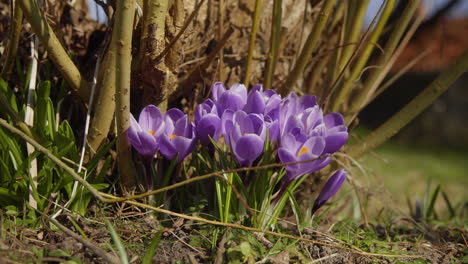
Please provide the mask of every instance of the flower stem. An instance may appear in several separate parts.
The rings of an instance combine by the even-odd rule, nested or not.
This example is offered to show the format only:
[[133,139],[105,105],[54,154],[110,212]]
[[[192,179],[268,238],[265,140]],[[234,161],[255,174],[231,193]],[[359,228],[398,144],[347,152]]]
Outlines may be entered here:
[[[222,222],[228,222],[229,218],[229,214],[231,202],[232,193],[232,189],[231,185],[226,185],[226,192],[224,208],[224,221]],[[233,180],[233,173],[229,173],[228,176],[228,182],[232,184]]]

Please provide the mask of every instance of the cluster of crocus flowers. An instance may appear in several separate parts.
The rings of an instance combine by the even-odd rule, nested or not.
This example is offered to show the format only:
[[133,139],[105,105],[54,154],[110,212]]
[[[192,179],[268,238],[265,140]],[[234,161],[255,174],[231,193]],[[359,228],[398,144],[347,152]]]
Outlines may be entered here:
[[163,156],[169,159],[174,159],[178,154],[178,162],[181,162],[187,155],[191,153],[196,142],[195,129],[193,123],[189,121],[188,116],[178,109],[170,109],[164,116],[159,109],[153,105],[148,105],[141,111],[138,122],[131,115],[131,123],[127,133],[129,141],[136,151],[140,153],[144,160],[152,160],[159,150]]
[[339,150],[347,142],[348,134],[342,115],[338,113],[323,114],[322,110],[316,102],[316,97],[308,95],[299,96],[291,92],[287,97],[283,98],[273,90],[263,90],[262,85],[256,85],[248,91],[244,85],[237,84],[228,89],[221,83],[217,82],[211,88],[212,98],[206,100],[195,109],[194,123],[181,111],[177,109],[170,109],[163,115],[157,107],[151,105],[144,108],[141,113],[138,122],[131,116],[131,126],[127,133],[130,143],[142,156],[153,157],[159,151],[165,158],[172,159],[177,156],[180,163],[194,149],[197,139],[203,146],[213,149],[212,142],[218,142],[221,135],[239,165],[243,167],[252,166],[261,156],[264,150],[265,140],[269,140],[272,145],[277,147],[278,158],[281,163],[294,163],[286,165],[286,174],[282,181],[280,192],[284,191],[291,182],[306,174],[320,170],[329,164],[331,160],[330,155]]

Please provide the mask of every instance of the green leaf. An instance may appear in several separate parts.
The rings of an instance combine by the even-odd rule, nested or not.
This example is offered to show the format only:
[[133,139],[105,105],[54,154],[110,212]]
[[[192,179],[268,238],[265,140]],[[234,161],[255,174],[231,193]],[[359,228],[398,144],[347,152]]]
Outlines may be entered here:
[[128,256],[126,251],[118,234],[113,226],[108,219],[105,219],[106,224],[110,232],[110,233],[115,245],[116,245],[122,264],[129,264]]
[[18,112],[18,108],[17,104],[16,97],[13,91],[9,88],[7,83],[1,78],[0,79],[0,91],[8,100],[12,109]]
[[426,218],[429,218],[434,214],[435,204],[437,198],[441,188],[440,184],[439,184],[434,191],[431,196],[430,202],[427,208],[426,214]]
[[21,148],[13,135],[7,133],[2,129],[0,129],[0,145],[5,149],[12,155],[11,160],[13,164],[14,169],[18,169],[16,168],[24,161],[23,156]]
[[2,187],[0,187],[0,204],[1,206],[6,208],[7,205],[10,205],[18,203],[21,201],[21,196],[13,190]]
[[160,242],[163,231],[161,228],[156,234],[152,240],[149,246],[146,250],[145,256],[143,257],[142,264],[150,264],[152,263],[152,259]]

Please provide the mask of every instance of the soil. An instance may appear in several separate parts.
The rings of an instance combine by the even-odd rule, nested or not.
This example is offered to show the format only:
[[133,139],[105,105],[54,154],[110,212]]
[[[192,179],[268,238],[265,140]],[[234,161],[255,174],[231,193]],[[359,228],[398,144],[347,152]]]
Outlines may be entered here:
[[[380,238],[366,242],[366,237],[357,238],[354,243],[360,244],[363,251],[374,254],[372,256],[355,251],[334,236],[335,230],[330,233],[317,231],[326,229],[322,225],[317,229],[304,230],[302,238],[320,241],[316,243],[303,242],[295,243],[292,239],[283,248],[262,256],[258,255],[249,259],[257,261],[263,260],[269,263],[313,262],[326,264],[331,263],[399,263],[457,263],[467,256],[467,244],[468,230],[431,227],[434,229],[423,231],[415,229],[408,229],[408,226],[386,230],[382,227],[356,230],[356,237],[360,231],[372,232]],[[195,225],[182,219],[169,219],[164,221],[162,236],[152,259],[152,263],[211,263],[218,259],[224,262],[247,261],[248,257],[236,259],[237,255],[231,253],[243,242],[248,241],[253,248],[261,244],[266,251],[278,242],[278,238],[270,235],[264,237],[257,235],[254,242],[245,236],[245,232],[231,229],[227,241],[222,242],[219,235],[215,249],[209,247],[214,238],[201,235],[214,231],[217,227],[206,225]],[[1,232],[4,240],[0,240],[0,263],[61,263],[72,260],[81,261],[77,263],[104,263],[103,259],[81,242],[60,231],[52,229],[45,224],[45,228],[33,229],[20,226],[3,227]],[[149,216],[130,217],[126,216],[88,218],[61,216],[57,220],[75,233],[79,234],[76,228],[68,219],[73,217],[86,236],[88,241],[112,255],[119,256],[111,237],[104,223],[104,218],[111,219],[126,249],[130,263],[141,263],[142,257],[146,254],[149,243],[159,230],[160,222]],[[402,257],[394,258],[385,255],[408,255],[414,257]],[[281,230],[284,232],[299,236],[295,230]],[[200,238],[205,241],[199,242]]]

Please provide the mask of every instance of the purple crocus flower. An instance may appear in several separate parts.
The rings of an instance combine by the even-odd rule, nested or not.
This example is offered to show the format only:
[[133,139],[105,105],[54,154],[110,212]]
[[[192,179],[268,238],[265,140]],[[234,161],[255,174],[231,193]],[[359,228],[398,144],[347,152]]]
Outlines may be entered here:
[[262,114],[264,117],[265,124],[269,131],[269,135],[270,141],[275,142],[279,134],[279,122],[278,120],[279,106],[281,102],[281,96],[277,94],[274,90],[270,90],[264,91],[262,85],[257,84],[250,90],[248,95],[246,104],[243,110],[247,113],[253,113]]
[[223,117],[223,122],[225,129],[224,137],[226,142],[231,148],[237,161],[238,161],[241,166],[251,166],[253,162],[258,158],[263,151],[266,132],[265,124],[261,115],[255,114],[248,114],[243,111],[237,111],[231,115],[227,110]]
[[221,120],[219,117],[216,107],[211,99],[209,99],[197,106],[195,113],[196,134],[202,144],[207,146],[211,146],[210,136],[216,143],[220,135],[221,131]]
[[290,93],[281,103],[279,107],[279,114],[278,118],[279,122],[279,129],[280,139],[285,135],[292,129],[296,127],[304,128],[304,125],[301,121],[300,115],[301,117],[307,109],[317,107],[315,108],[319,109],[316,103],[316,96],[305,95],[299,98],[295,93]]
[[258,84],[252,87],[248,94],[247,99],[246,105],[245,105],[243,110],[248,113],[255,113],[262,114],[266,116],[270,116],[274,119],[277,119],[278,109],[281,102],[281,96],[273,90],[269,90],[263,91],[262,85]]
[[344,182],[347,176],[347,174],[345,170],[338,170],[340,171],[335,172],[326,183],[322,189],[318,197],[315,201],[313,206],[312,213],[314,213],[327,201],[338,191]]
[[323,155],[323,151],[326,143],[324,137],[308,137],[299,130],[301,129],[294,129],[282,138],[282,145],[278,150],[278,157],[282,163],[297,162],[301,162],[299,163],[286,166],[286,175],[282,183],[283,187],[281,188],[286,188],[292,181],[304,175],[320,170],[329,164],[331,160],[330,157],[327,157],[312,161],[307,162],[303,162],[300,161],[313,160]]
[[241,110],[245,106],[247,99],[247,91],[246,87],[242,84],[236,84],[232,86],[228,91],[225,87],[221,82],[216,82],[212,87],[212,91],[213,101],[216,106],[218,111],[219,117],[222,117],[223,113],[227,109],[234,111]]
[[189,121],[188,116],[178,109],[174,108],[169,110],[168,110],[164,117],[165,123],[166,125],[163,133],[160,138],[160,150],[163,155],[168,159],[173,160],[178,153],[178,162],[180,163],[193,149],[196,142],[195,129],[194,125]]
[[141,111],[138,123],[133,116],[132,114],[130,118],[131,123],[129,128],[127,131],[127,136],[129,141],[136,151],[137,150],[145,159],[151,159],[155,155],[159,148],[159,136],[164,132],[165,123],[163,119],[163,115],[157,107],[153,105],[148,105]]

